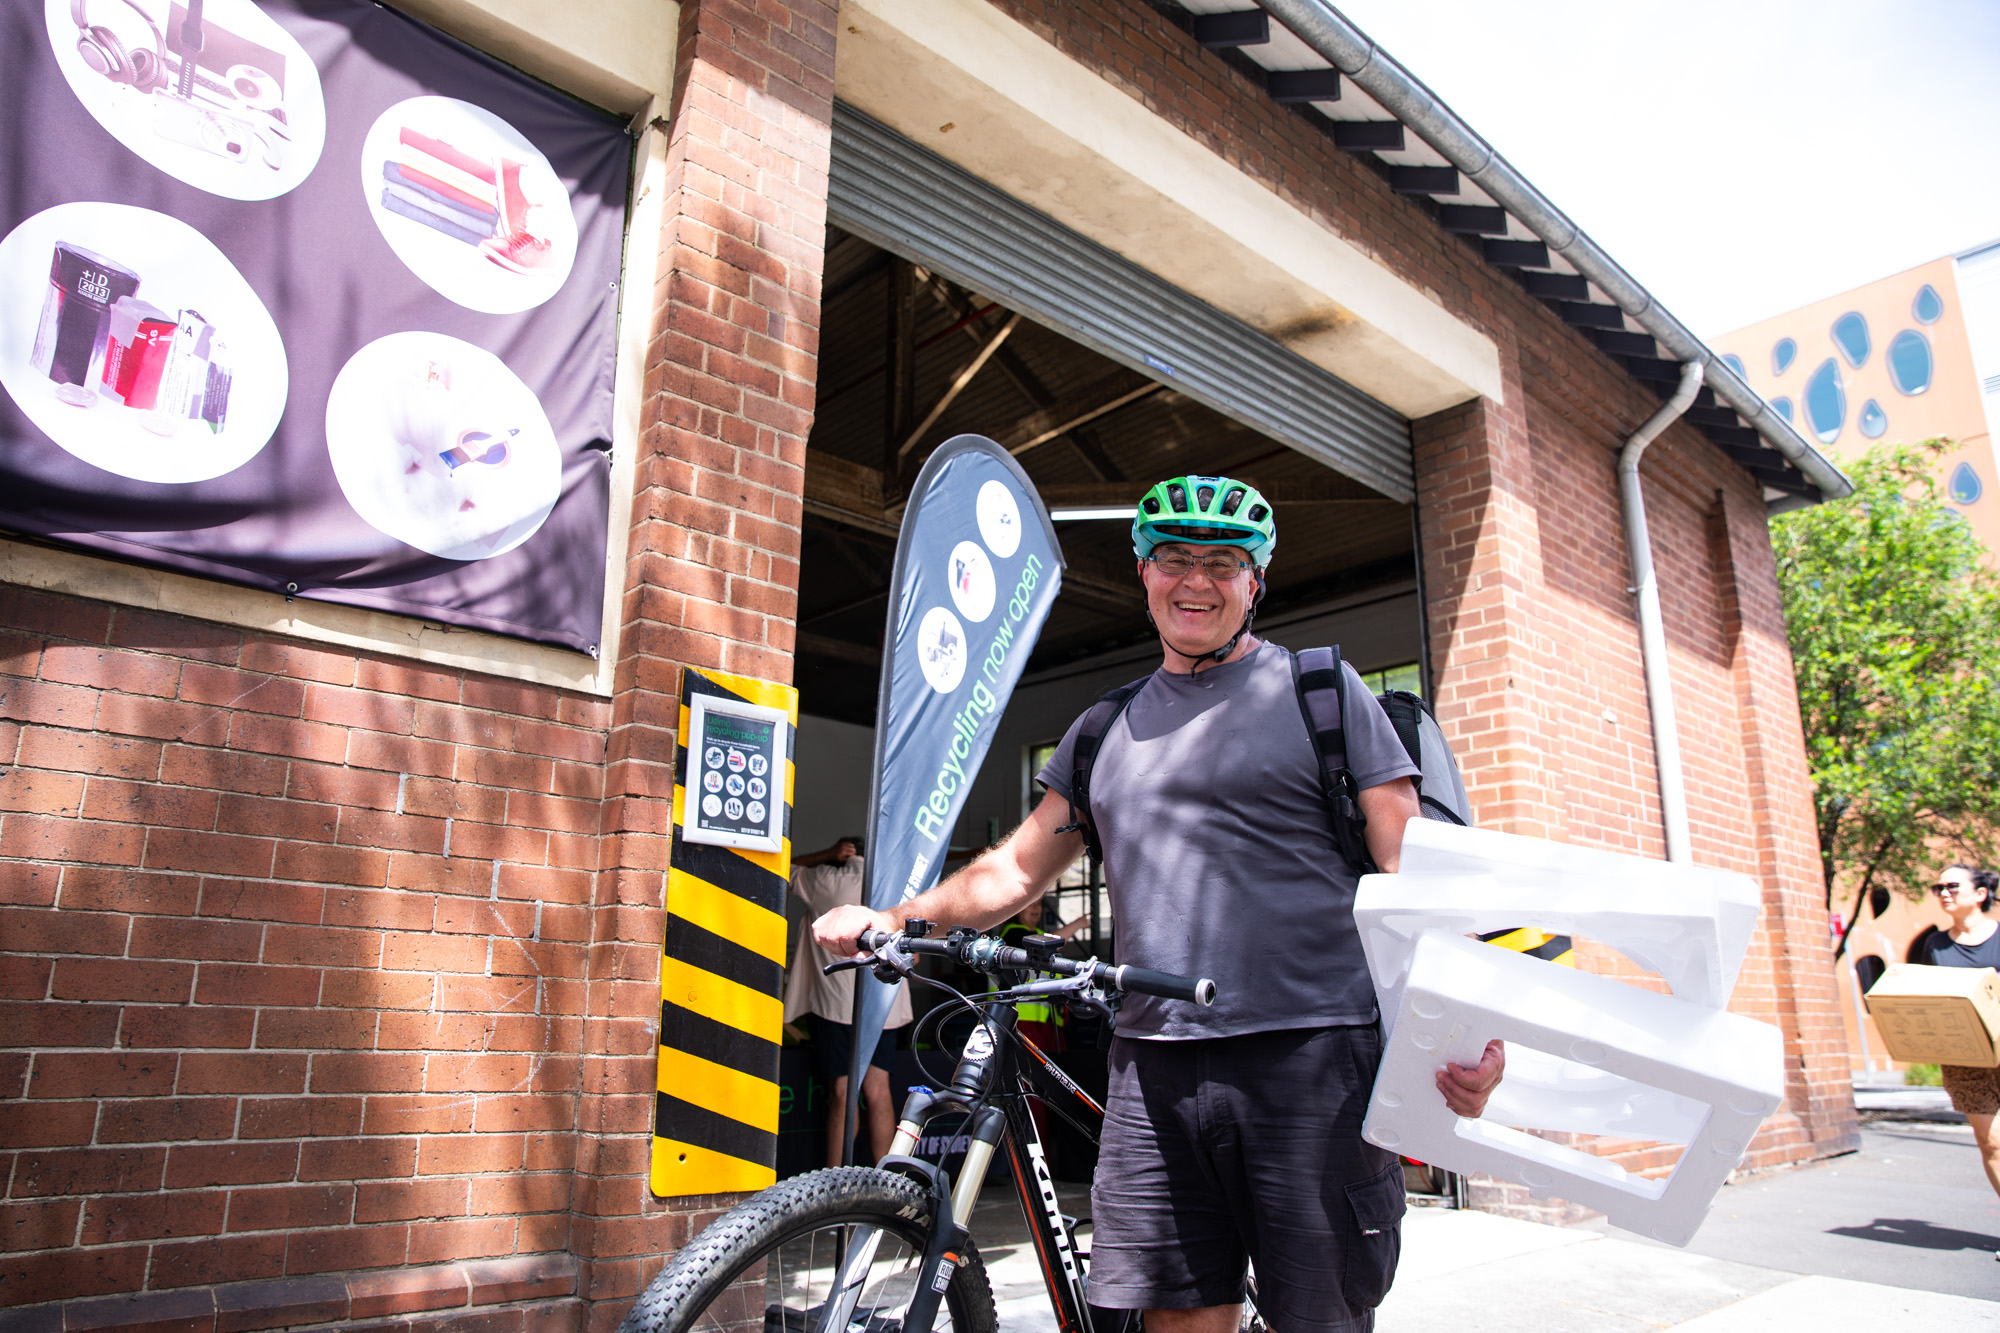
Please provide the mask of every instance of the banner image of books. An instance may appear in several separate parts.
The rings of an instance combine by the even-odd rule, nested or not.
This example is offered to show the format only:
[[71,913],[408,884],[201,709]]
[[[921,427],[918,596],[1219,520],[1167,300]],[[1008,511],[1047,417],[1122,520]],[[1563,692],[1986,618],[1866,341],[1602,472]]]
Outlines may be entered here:
[[42,0],[50,50],[81,106],[134,154],[177,179],[224,197],[247,200],[274,198],[292,189],[312,171],[324,143],[326,120],[318,72],[294,37],[248,0]]
[[625,124],[372,0],[0,0],[0,75],[9,123],[0,143],[0,533],[8,532],[294,598],[344,603],[596,653],[603,630],[618,289],[633,142]]
[[392,106],[371,128],[362,151],[363,186],[374,219],[385,239],[409,268],[442,295],[468,308],[498,313],[532,308],[561,288],[573,262],[577,235],[567,192],[541,153],[513,127],[484,109],[448,98],[425,97]]
[[266,446],[284,410],[289,376],[284,349],[276,325],[255,293],[216,247],[182,221],[149,211],[116,204],[73,203],[48,210],[18,225],[0,244],[0,383],[18,406],[64,451],[107,471],[140,481],[175,483],[206,480],[233,471]]

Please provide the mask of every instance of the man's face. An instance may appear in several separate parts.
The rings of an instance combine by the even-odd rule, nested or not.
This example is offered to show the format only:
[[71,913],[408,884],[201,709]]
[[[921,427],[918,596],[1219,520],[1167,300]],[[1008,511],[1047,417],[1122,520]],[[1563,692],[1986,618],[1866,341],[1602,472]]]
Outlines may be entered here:
[[[1163,543],[1154,549],[1154,559],[1142,560],[1139,566],[1153,620],[1173,649],[1190,657],[1220,649],[1241,628],[1256,584],[1248,553],[1240,547]],[[1208,573],[1201,561],[1220,555],[1245,565],[1235,577],[1217,580]],[[1160,569],[1158,561],[1175,553],[1194,560],[1193,570],[1176,578]]]

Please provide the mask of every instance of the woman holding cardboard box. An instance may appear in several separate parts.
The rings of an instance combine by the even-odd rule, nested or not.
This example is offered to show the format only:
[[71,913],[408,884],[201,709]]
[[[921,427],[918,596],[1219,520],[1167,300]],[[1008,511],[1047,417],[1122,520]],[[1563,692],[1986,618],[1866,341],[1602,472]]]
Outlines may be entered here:
[[[1946,868],[1932,888],[1952,921],[1949,930],[1932,933],[1922,941],[1923,961],[1934,966],[2000,969],[2000,923],[1986,915],[2000,882],[1994,871],[1955,864]],[[1943,1082],[1954,1108],[1964,1114],[1972,1126],[1989,1182],[2000,1194],[2000,1135],[1995,1134],[1994,1121],[2000,1110],[2000,1069],[1943,1065]]]

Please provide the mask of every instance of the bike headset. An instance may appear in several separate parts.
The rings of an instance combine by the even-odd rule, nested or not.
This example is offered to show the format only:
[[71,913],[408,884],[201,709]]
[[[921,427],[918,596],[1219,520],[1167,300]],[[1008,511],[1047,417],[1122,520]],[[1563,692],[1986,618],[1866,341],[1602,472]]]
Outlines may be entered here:
[[[1156,546],[1168,542],[1196,546],[1236,546],[1250,555],[1256,584],[1241,626],[1222,648],[1197,656],[1182,652],[1161,636],[1169,649],[1196,664],[1213,659],[1217,664],[1225,661],[1249,631],[1256,611],[1269,590],[1265,573],[1275,549],[1275,521],[1269,504],[1253,486],[1222,476],[1187,474],[1159,482],[1144,493],[1134,517],[1132,532],[1134,555],[1147,560]],[[1148,604],[1148,624],[1159,631]]]
[[[955,1076],[955,1069],[941,1075],[926,1064],[921,1044],[926,1025],[934,1027],[939,1046],[949,1054],[949,1049],[944,1043],[943,1022],[958,1011],[950,1003],[937,1005],[916,1020],[911,1028],[910,1041],[911,1054],[920,1075],[936,1087],[948,1087]],[[1029,1044],[1012,1027],[996,1028],[990,1026],[983,1011],[975,1001],[1006,993],[1008,988],[1001,987],[970,998],[947,983],[913,972],[907,975],[912,980],[920,980],[947,991],[957,1003],[973,1016],[976,1024],[1005,1039],[1024,1051]],[[1047,1111],[1087,1137],[1093,1132],[1087,1127],[1080,1124],[1060,1106],[1038,1098]],[[992,1094],[998,1098],[1019,1095],[1013,1090],[1001,1089]]]
[[131,85],[140,92],[148,92],[166,83],[165,38],[157,22],[133,0],[124,0],[125,4],[144,21],[153,35],[153,49],[129,49],[110,27],[89,23],[88,0],[71,0],[70,15],[79,30],[78,53],[88,68],[114,83]]

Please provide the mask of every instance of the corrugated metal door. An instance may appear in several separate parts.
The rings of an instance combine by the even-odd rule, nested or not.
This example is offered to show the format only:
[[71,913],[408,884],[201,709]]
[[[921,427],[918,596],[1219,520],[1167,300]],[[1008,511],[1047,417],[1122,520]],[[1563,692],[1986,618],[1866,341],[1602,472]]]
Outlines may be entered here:
[[1408,424],[1401,415],[1266,336],[966,172],[850,107],[836,104],[829,202],[832,223],[1000,302],[1397,500],[1413,500],[1413,460]]

